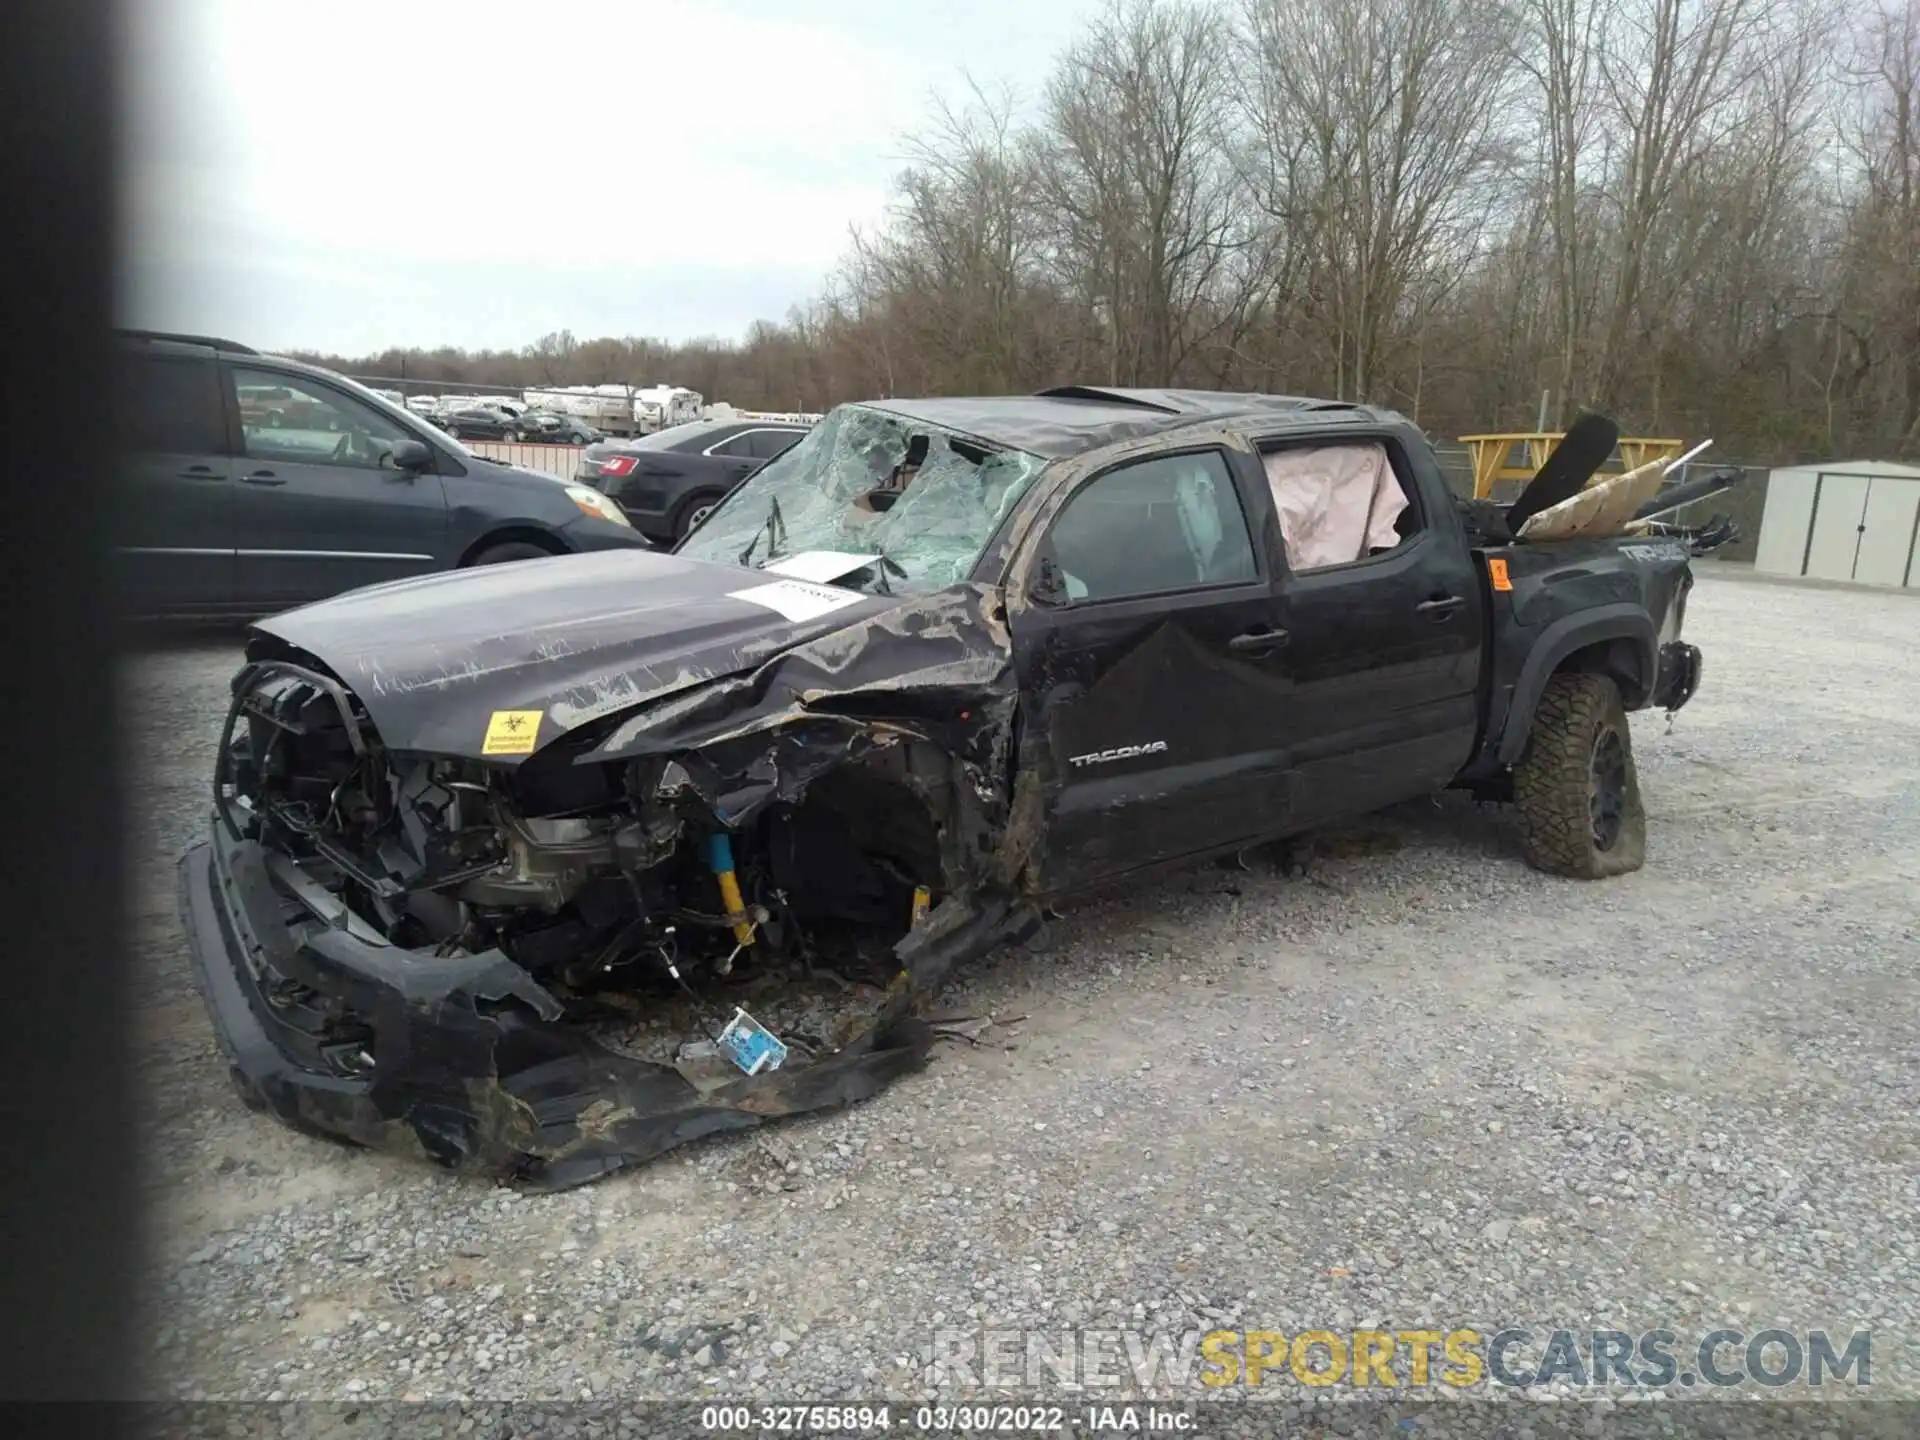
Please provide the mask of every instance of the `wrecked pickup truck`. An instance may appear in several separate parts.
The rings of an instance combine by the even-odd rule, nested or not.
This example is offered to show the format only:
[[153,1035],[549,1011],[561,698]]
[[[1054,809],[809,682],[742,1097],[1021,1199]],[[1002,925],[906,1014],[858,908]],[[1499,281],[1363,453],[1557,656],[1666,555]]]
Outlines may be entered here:
[[199,979],[241,1095],[297,1127],[553,1188],[582,1183],[703,1136],[862,1099],[923,1062],[935,1037],[926,1003],[952,967],[1036,926],[1042,906],[1457,785],[1515,807],[1524,856],[1545,870],[1594,879],[1639,867],[1646,842],[1626,712],[1686,704],[1699,680],[1699,652],[1678,640],[1691,579],[1686,535],[1513,540],[1490,507],[1454,499],[1420,430],[1392,413],[1352,405],[1256,395],[1069,387],[1032,396],[847,404],[741,486],[671,553],[625,551],[518,563],[361,589],[256,623],[218,748],[210,836],[181,858],[182,902]]

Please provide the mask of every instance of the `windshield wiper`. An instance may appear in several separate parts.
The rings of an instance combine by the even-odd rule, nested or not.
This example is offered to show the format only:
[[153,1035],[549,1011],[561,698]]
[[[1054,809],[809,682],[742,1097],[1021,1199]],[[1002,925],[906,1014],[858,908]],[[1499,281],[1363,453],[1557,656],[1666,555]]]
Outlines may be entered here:
[[777,496],[771,498],[767,520],[755,533],[749,543],[737,558],[740,565],[745,566],[749,565],[753,553],[764,535],[768,540],[767,561],[775,558],[779,547],[786,543],[786,531]]
[[886,553],[874,547],[878,562],[878,574],[877,593],[891,597],[893,591],[887,575],[903,579],[908,578],[908,572]]

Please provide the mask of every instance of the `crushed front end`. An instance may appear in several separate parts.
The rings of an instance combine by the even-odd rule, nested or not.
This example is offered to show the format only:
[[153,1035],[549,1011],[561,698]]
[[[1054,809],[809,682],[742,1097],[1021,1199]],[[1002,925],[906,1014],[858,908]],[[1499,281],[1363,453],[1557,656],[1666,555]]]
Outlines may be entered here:
[[[553,1188],[583,1183],[696,1138],[863,1099],[923,1063],[933,1040],[922,1006],[955,962],[988,949],[1029,921],[1009,882],[1010,690],[1002,628],[978,614],[939,614],[979,600],[921,601],[642,709],[566,734],[511,764],[388,748],[359,696],[313,654],[257,639],[238,677],[217,763],[213,833],[181,859],[182,904],[199,979],[237,1085],[249,1102],[301,1128]],[[773,1064],[730,1059],[728,1022],[742,1010],[786,1047]]]

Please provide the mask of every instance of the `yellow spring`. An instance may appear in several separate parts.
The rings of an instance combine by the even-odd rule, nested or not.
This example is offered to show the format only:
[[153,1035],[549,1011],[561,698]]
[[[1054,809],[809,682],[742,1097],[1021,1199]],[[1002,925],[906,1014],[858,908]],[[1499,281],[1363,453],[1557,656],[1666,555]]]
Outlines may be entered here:
[[724,910],[732,925],[733,935],[742,946],[752,943],[754,928],[747,916],[742,893],[735,872],[731,870],[719,870],[717,874]]

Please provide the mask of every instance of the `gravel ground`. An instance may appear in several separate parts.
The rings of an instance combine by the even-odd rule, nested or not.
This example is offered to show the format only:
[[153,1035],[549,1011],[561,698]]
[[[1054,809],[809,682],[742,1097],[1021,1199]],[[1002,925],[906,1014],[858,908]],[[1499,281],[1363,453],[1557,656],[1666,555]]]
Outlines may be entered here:
[[1912,1337],[1920,1332],[1920,598],[1778,585],[1708,573],[1693,598],[1688,633],[1707,653],[1705,688],[1670,733],[1657,714],[1633,723],[1651,836],[1646,870],[1603,884],[1556,881],[1523,867],[1506,817],[1447,796],[1379,816],[1399,850],[1324,862],[1312,876],[1207,868],[1057,921],[1028,945],[981,963],[946,993],[951,1012],[1017,1017],[853,1110],[705,1143],[585,1190],[543,1198],[304,1137],[244,1110],[227,1087],[173,916],[172,859],[199,829],[234,639],[179,641],[130,667],[138,860],[139,1027],[153,1215],[149,1392],[154,1398],[923,1398],[954,1373],[929,1371],[936,1329],[1067,1329],[1544,1328],[1873,1330],[1876,1394],[1920,1395]]

